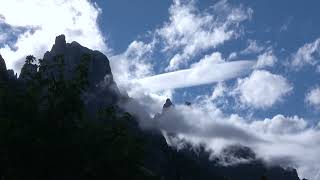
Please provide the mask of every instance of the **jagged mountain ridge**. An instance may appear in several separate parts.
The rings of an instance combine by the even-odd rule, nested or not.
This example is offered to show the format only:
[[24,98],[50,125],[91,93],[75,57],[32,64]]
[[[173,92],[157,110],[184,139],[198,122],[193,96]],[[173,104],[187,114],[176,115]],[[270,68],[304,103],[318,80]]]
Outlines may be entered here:
[[[263,174],[273,180],[297,180],[299,179],[295,170],[288,170],[278,167],[267,168],[259,159],[248,164],[242,164],[228,167],[220,166],[217,160],[209,160],[208,153],[203,150],[195,152],[193,147],[189,145],[184,148],[179,150],[168,145],[160,130],[157,129],[147,130],[136,129],[135,125],[130,126],[137,133],[141,134],[146,142],[145,155],[143,166],[146,172],[159,177],[170,180],[179,179],[188,180],[205,179],[222,179],[227,178],[242,180],[259,179]],[[88,75],[89,87],[83,95],[83,100],[88,112],[93,116],[101,107],[110,106],[117,106],[118,101],[122,98],[114,81],[108,58],[100,52],[91,50],[82,46],[78,42],[66,43],[65,35],[61,35],[56,38],[55,43],[50,51],[46,52],[43,58],[43,63],[49,65],[56,62],[56,57],[63,57],[65,65],[64,74],[67,79],[71,79],[76,68],[79,64],[82,55],[89,54],[91,61],[88,70]],[[35,65],[25,64],[18,79],[15,81],[21,82],[28,81],[32,81],[32,75],[39,71]],[[0,75],[4,74],[0,79],[8,80],[8,71],[5,66],[5,61],[0,59]],[[235,150],[234,148],[225,151],[231,155],[246,154],[249,150],[245,149],[245,152]],[[166,108],[175,107],[169,98],[164,105],[164,109],[161,113],[165,113]],[[49,76],[57,74],[57,68],[50,71],[44,70],[42,75]]]
[[[98,51],[94,51],[87,48],[83,46],[76,42],[66,43],[65,35],[60,35],[56,37],[55,42],[50,51],[46,52],[42,60],[42,64],[46,66],[51,66],[60,63],[59,58],[63,59],[64,77],[68,80],[72,79],[75,73],[77,67],[79,66],[82,56],[87,55],[90,57],[90,62],[88,66],[88,87],[83,95],[83,99],[88,110],[91,114],[95,114],[99,108],[111,105],[116,104],[120,95],[117,85],[114,80],[109,63],[108,58],[102,53]],[[22,68],[19,80],[25,80],[30,78],[34,74],[38,71],[37,66],[33,64],[25,64]],[[58,67],[59,66],[44,70],[38,69],[41,71],[42,75],[51,78],[57,78],[59,72]]]

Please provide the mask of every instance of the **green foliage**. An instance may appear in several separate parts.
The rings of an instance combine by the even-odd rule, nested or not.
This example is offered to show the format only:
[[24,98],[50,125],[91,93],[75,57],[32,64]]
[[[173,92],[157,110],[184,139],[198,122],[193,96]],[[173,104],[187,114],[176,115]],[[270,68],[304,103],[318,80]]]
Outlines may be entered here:
[[[56,57],[57,63],[52,65],[47,65],[39,60],[39,71],[27,85],[27,88],[22,88],[18,83],[6,82],[1,85],[0,91],[0,176],[4,179],[60,179],[153,179],[157,177],[146,174],[143,169],[144,141],[140,134],[134,119],[130,114],[119,112],[116,107],[106,107],[99,112],[98,119],[92,119],[87,114],[81,96],[88,86],[88,68],[91,59],[89,55],[83,55],[72,79],[64,78],[64,57]],[[27,57],[26,63],[32,64],[35,59],[32,55]],[[55,69],[56,75],[50,72]]]

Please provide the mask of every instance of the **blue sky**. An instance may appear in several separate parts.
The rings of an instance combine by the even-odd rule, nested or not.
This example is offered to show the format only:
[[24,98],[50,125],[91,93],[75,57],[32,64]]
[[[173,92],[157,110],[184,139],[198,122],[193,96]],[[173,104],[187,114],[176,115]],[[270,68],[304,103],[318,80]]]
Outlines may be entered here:
[[[320,13],[318,9],[320,2],[315,0],[306,2],[296,0],[292,1],[277,1],[275,0],[258,2],[253,0],[244,2],[235,0],[228,2],[235,6],[241,6],[244,8],[251,8],[253,11],[252,18],[242,23],[243,33],[240,37],[226,42],[216,48],[208,50],[202,54],[209,53],[215,51],[221,52],[226,59],[231,52],[239,52],[248,47],[250,41],[255,42],[260,46],[267,48],[271,48],[274,54],[278,59],[277,65],[268,69],[268,71],[284,76],[293,85],[293,91],[287,96],[284,101],[274,105],[270,109],[256,110],[249,109],[251,113],[259,117],[268,116],[273,116],[281,112],[287,115],[296,115],[303,116],[312,120],[318,120],[319,112],[306,105],[304,98],[306,93],[319,82],[319,74],[315,72],[314,67],[305,67],[298,71],[292,71],[288,67],[280,64],[287,62],[290,63],[291,56],[301,47],[307,43],[311,43],[320,37],[320,27],[317,22]],[[101,1],[97,0],[98,5],[104,10],[99,20],[103,32],[108,38],[109,42],[115,53],[120,53],[124,51],[133,40],[145,40],[148,32],[153,31],[169,21],[169,15],[168,10],[172,3],[170,0],[158,1],[152,1],[138,0],[133,3],[131,1],[119,0]],[[214,84],[211,84],[203,86],[176,90],[173,96],[176,102],[193,101],[195,97],[201,94],[207,94],[211,92]],[[208,0],[196,1],[196,7],[200,11],[210,11],[210,8],[218,1]],[[261,53],[249,53],[237,56],[238,60],[243,59],[255,60]],[[168,60],[156,54],[152,60],[164,62]],[[164,67],[154,67],[160,69],[158,73],[162,72]],[[198,61],[196,58],[191,61]]]
[[[57,35],[65,34],[68,42],[76,41],[89,48],[99,50],[108,56],[115,79],[121,91],[134,98],[138,104],[133,107],[128,104],[123,107],[140,118],[139,106],[151,115],[161,111],[162,106],[168,96],[177,105],[160,124],[163,130],[174,131],[182,137],[194,142],[204,142],[216,152],[227,144],[240,143],[253,148],[259,156],[271,163],[281,161],[298,169],[300,177],[306,177],[316,180],[320,180],[320,122],[320,27],[318,17],[320,17],[320,2],[316,0],[303,1],[299,0],[267,0],[263,1],[249,0],[244,1],[234,0],[94,0],[0,0],[0,53],[4,58],[8,67],[19,73],[26,55],[32,54],[41,59],[44,53],[51,48]],[[191,108],[183,105],[186,100],[193,103]],[[142,118],[140,124],[149,123]]]

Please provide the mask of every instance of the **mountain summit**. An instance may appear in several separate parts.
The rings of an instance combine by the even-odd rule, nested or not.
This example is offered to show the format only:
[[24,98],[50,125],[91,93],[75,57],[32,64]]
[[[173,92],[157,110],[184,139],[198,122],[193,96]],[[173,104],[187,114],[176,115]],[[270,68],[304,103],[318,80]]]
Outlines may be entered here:
[[[116,104],[120,96],[119,90],[113,78],[108,58],[102,53],[98,51],[91,50],[83,46],[76,42],[66,43],[65,35],[60,35],[55,38],[55,43],[52,47],[51,51],[46,52],[43,58],[43,64],[47,65],[51,65],[56,63],[60,63],[59,60],[63,61],[64,71],[64,77],[67,79],[72,79],[78,66],[81,64],[81,59],[85,56],[90,59],[88,65],[88,88],[83,95],[84,100],[87,108],[89,112],[94,113],[101,107],[105,107],[107,106]],[[52,74],[57,74],[58,69],[54,69],[53,72],[48,71],[44,72],[48,77]]]

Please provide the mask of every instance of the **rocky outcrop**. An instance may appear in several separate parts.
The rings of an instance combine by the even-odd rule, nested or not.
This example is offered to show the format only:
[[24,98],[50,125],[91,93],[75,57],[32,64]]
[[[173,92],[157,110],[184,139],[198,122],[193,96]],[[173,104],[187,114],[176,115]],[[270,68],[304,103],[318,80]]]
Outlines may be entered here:
[[60,63],[56,61],[60,58],[62,58],[64,62],[64,69],[65,77],[72,78],[75,71],[78,66],[81,62],[81,58],[85,55],[89,55],[90,59],[88,76],[89,80],[89,85],[92,89],[97,86],[103,82],[107,85],[115,85],[108,58],[102,53],[98,51],[94,51],[82,46],[78,42],[66,43],[65,36],[61,35],[56,37],[55,43],[50,51],[46,52],[43,58],[43,62],[47,65],[51,65],[55,63]]
[[167,98],[165,104],[163,106],[163,110],[170,108],[172,105],[173,107],[173,104],[170,99],[171,98]]
[[76,70],[80,63],[83,56],[88,56],[90,59],[88,66],[88,86],[87,90],[83,95],[83,99],[88,110],[90,112],[94,115],[99,108],[115,104],[119,98],[120,94],[117,86],[113,78],[108,58],[102,53],[98,51],[94,51],[82,46],[78,42],[67,43],[64,35],[56,36],[55,43],[51,50],[45,53],[42,63],[46,66],[52,66],[51,70],[44,71],[44,76],[57,76],[58,72],[58,68],[54,68],[54,65],[61,63],[63,64],[64,74],[64,79],[69,80],[73,78]]
[[0,54],[0,82],[2,81],[6,81],[8,79],[8,75],[6,65],[4,60]]

